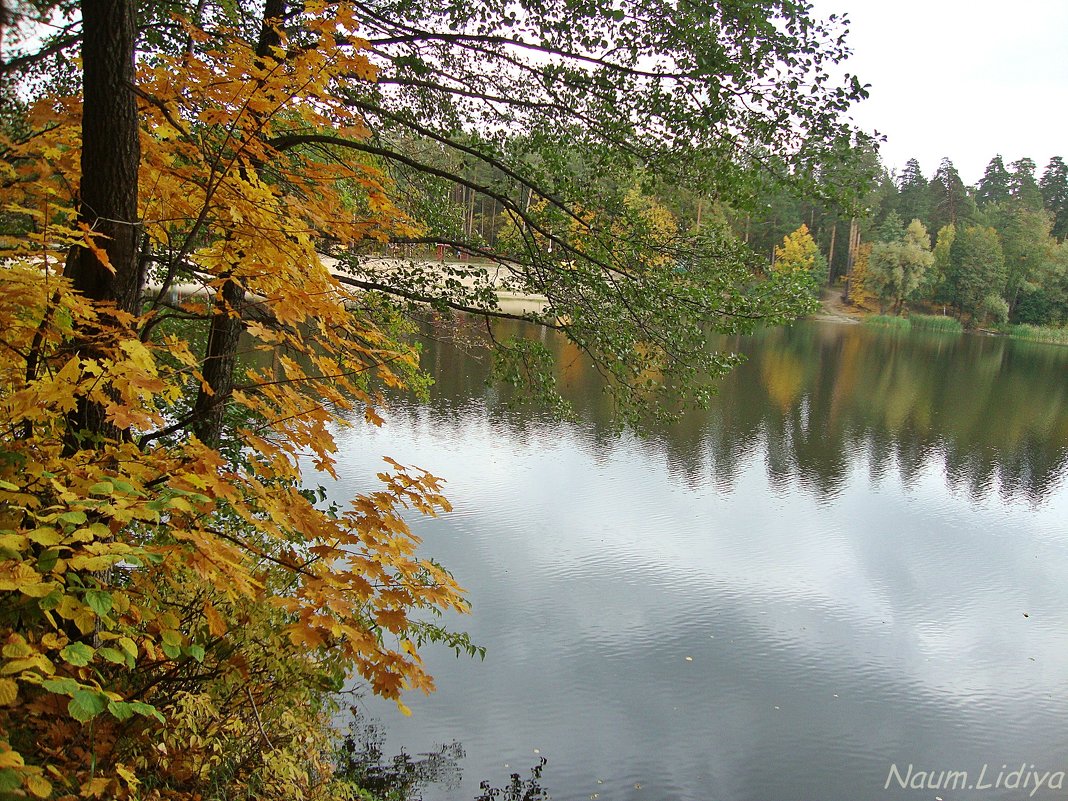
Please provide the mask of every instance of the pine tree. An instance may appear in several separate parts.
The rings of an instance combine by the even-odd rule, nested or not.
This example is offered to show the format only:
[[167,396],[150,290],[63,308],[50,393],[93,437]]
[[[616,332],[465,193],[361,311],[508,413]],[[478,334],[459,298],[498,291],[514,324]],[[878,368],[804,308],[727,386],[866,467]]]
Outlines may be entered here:
[[899,191],[896,209],[902,220],[909,220],[918,219],[925,222],[929,218],[931,203],[928,188],[928,181],[924,178],[918,159],[912,158],[907,163],[899,179]]
[[1030,209],[1037,210],[1043,208],[1043,195],[1035,178],[1036,164],[1032,159],[1026,157],[1011,163],[1009,190],[1011,197],[1017,202]]
[[977,204],[981,207],[995,203],[1001,203],[1007,201],[1010,196],[1010,174],[1004,164],[1002,157],[999,153],[988,164],[984,174],[977,185],[976,198]]
[[1042,176],[1040,186],[1045,209],[1053,216],[1052,236],[1063,241],[1068,234],[1068,167],[1061,156],[1056,156],[1051,159]]
[[975,200],[971,197],[951,160],[947,158],[943,158],[935,175],[929,186],[929,192],[932,203],[928,229],[937,231],[947,224],[958,226],[974,223],[977,218],[977,210]]

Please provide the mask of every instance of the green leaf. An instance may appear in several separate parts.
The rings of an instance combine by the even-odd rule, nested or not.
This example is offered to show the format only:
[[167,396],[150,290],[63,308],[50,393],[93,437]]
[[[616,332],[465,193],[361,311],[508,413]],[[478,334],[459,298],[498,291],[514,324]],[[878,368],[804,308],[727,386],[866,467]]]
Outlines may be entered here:
[[130,495],[143,496],[144,494],[139,491],[130,483],[124,480],[114,480],[113,483],[116,491]]
[[0,770],[0,792],[7,793],[17,790],[21,787],[21,781],[20,774],[13,769],[8,768]]
[[91,486],[88,491],[90,494],[101,495],[111,495],[114,490],[114,485],[109,481],[101,481]]
[[58,606],[63,596],[63,594],[58,587],[48,595],[38,600],[38,607],[43,611],[50,611]]
[[108,661],[117,664],[125,664],[127,660],[127,655],[116,649],[104,646],[97,649],[97,654]]
[[58,519],[63,522],[75,525],[81,525],[87,522],[87,517],[84,511],[76,510],[74,511],[70,511],[59,515]]
[[108,699],[102,692],[84,689],[76,691],[68,705],[68,711],[73,718],[83,723],[87,722],[100,713],[107,707]]
[[43,573],[49,572],[53,569],[59,558],[59,549],[50,548],[42,552],[39,557],[36,564],[38,572]]
[[60,657],[69,664],[78,667],[88,665],[92,659],[95,652],[93,648],[81,642],[73,642],[60,651]]
[[56,679],[49,679],[41,682],[41,686],[46,690],[53,693],[73,696],[82,686],[79,682],[70,678],[60,678]]
[[135,713],[140,714],[146,717],[154,717],[161,723],[166,723],[165,719],[161,712],[153,706],[144,702],[137,701],[128,703],[130,707]]
[[205,657],[205,650],[204,646],[195,644],[189,646],[186,650],[189,656],[196,660],[197,662],[202,663]]
[[113,606],[113,600],[111,595],[105,591],[95,590],[88,590],[85,595],[85,601],[90,608],[100,617],[106,616]]
[[182,635],[174,630],[168,629],[161,632],[161,636],[162,642],[166,645],[177,646],[181,646],[182,642]]
[[119,721],[125,721],[132,717],[135,713],[131,703],[118,701],[110,700],[107,707],[109,712]]
[[181,655],[181,648],[178,646],[164,644],[162,648],[165,655],[170,659],[178,659]]

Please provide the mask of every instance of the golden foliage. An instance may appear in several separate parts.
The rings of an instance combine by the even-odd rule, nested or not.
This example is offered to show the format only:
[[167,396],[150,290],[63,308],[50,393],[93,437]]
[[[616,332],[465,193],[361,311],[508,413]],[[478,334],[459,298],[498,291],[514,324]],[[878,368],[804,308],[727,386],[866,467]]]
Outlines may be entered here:
[[[375,383],[401,387],[417,370],[416,352],[398,340],[394,321],[376,318],[367,299],[349,294],[323,267],[314,246],[319,231],[349,242],[414,229],[388,199],[387,186],[373,165],[329,152],[275,147],[287,133],[320,130],[355,139],[365,135],[360,118],[335,99],[337,82],[374,78],[357,41],[338,47],[336,33],[346,24],[344,4],[318,11],[309,3],[303,27],[317,42],[267,60],[255,59],[248,43],[223,31],[190,52],[145,60],[139,78],[142,117],[141,216],[149,250],[164,255],[155,280],[196,282],[209,291],[218,310],[222,283],[236,280],[256,303],[242,342],[250,357],[229,402],[226,448],[210,448],[190,434],[190,400],[202,386],[203,357],[194,342],[206,319],[202,301],[155,306],[136,318],[84,300],[56,270],[72,246],[100,250],[92,232],[75,226],[73,187],[78,186],[79,98],[48,98],[28,114],[32,135],[9,143],[4,208],[33,221],[29,235],[2,239],[3,281],[0,311],[0,793],[93,798],[338,797],[328,762],[328,695],[355,672],[380,695],[399,700],[404,689],[433,689],[415,646],[429,635],[412,623],[415,613],[467,609],[458,585],[440,566],[420,557],[405,511],[432,515],[449,508],[434,475],[390,461],[379,490],[356,498],[346,509],[325,509],[303,485],[303,466],[333,475],[333,430],[355,412],[377,424]],[[109,425],[87,435],[74,429],[74,410],[87,404],[102,411]]]
[[783,244],[775,248],[774,270],[780,272],[812,271],[816,264],[818,253],[818,248],[808,229],[807,225],[802,224],[799,228],[784,237]]
[[850,303],[860,308],[870,310],[878,310],[879,306],[878,296],[869,285],[870,281],[868,263],[872,247],[871,243],[865,243],[858,246],[856,250],[853,268],[849,278],[849,288],[848,295]]

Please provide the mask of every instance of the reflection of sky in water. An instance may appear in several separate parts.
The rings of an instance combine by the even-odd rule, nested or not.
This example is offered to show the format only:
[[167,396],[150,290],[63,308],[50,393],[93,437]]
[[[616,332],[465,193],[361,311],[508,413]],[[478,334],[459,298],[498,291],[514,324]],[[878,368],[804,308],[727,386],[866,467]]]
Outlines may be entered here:
[[[418,752],[457,738],[468,753],[462,798],[473,798],[482,777],[502,786],[512,770],[525,774],[540,753],[549,759],[542,783],[556,798],[715,799],[770,801],[934,797],[933,792],[883,790],[890,763],[965,770],[1026,760],[1044,770],[1068,770],[1068,644],[1068,536],[1068,496],[1062,482],[1040,504],[1002,499],[994,482],[979,493],[947,488],[943,458],[935,452],[903,482],[900,470],[873,469],[870,449],[852,446],[832,493],[802,480],[768,481],[767,435],[757,437],[733,464],[730,483],[717,482],[710,452],[703,455],[704,475],[695,475],[692,448],[684,470],[654,444],[628,435],[614,441],[591,436],[588,425],[532,424],[520,430],[501,426],[476,402],[448,410],[396,410],[382,430],[354,429],[341,434],[343,477],[333,496],[350,497],[386,454],[443,476],[455,511],[439,520],[416,523],[427,552],[452,569],[469,590],[475,613],[459,623],[490,650],[484,663],[433,650],[427,656],[440,690],[428,699],[412,697],[413,718],[403,720],[386,705],[364,702],[392,730],[388,747]],[[991,789],[943,798],[1010,798]],[[1040,791],[1035,798],[1061,797],[1054,791]]]

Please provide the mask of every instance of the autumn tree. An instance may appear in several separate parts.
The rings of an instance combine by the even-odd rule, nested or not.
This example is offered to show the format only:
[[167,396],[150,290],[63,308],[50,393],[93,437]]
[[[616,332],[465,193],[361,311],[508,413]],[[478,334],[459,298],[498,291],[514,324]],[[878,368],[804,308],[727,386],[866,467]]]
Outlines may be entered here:
[[[636,21],[614,7],[553,0],[527,19],[507,5],[444,8],[419,2],[388,8],[348,2],[172,3],[86,0],[19,5],[23,28],[4,66],[6,99],[30,98],[3,127],[3,201],[12,224],[3,242],[5,290],[0,296],[0,402],[4,408],[0,460],[0,791],[38,796],[328,798],[352,793],[333,778],[328,758],[332,694],[353,674],[386,698],[432,688],[418,649],[431,641],[474,653],[469,640],[436,624],[435,614],[468,608],[452,576],[419,553],[407,510],[430,515],[448,507],[434,475],[390,461],[373,488],[344,508],[331,507],[309,486],[334,472],[332,430],[347,424],[379,424],[379,390],[422,385],[408,313],[426,307],[506,318],[497,293],[512,290],[546,297],[546,311],[518,317],[563,332],[601,368],[626,420],[637,420],[640,406],[671,410],[679,391],[700,399],[735,359],[705,352],[707,325],[733,334],[810,309],[803,271],[764,272],[724,230],[681,231],[662,208],[628,194],[643,175],[658,175],[706,195],[735,191],[754,168],[752,153],[776,152],[789,174],[854,140],[838,114],[865,91],[854,77],[836,86],[829,69],[846,54],[838,25],[816,22],[797,4],[744,2],[714,9],[656,1]],[[519,245],[504,258],[430,213],[447,181],[495,202],[516,228]],[[384,264],[362,258],[361,245],[386,241],[460,246],[496,262],[445,268],[420,261]],[[501,344],[504,378],[545,377],[547,352],[531,339]],[[200,291],[173,300],[178,285]],[[455,160],[487,169],[454,170]]]
[[850,303],[863,309],[876,310],[878,302],[878,295],[873,289],[870,274],[869,265],[872,243],[863,243],[857,247],[853,269],[850,278],[848,288],[848,299]]
[[806,225],[802,224],[798,229],[784,237],[782,245],[775,248],[773,271],[779,275],[794,276],[807,284],[809,293],[814,296],[818,293],[821,282],[826,275],[826,262],[819,250]]
[[794,231],[784,237],[781,245],[776,247],[774,265],[776,271],[785,273],[796,272],[811,272],[816,268],[819,251],[806,224],[803,224]]

